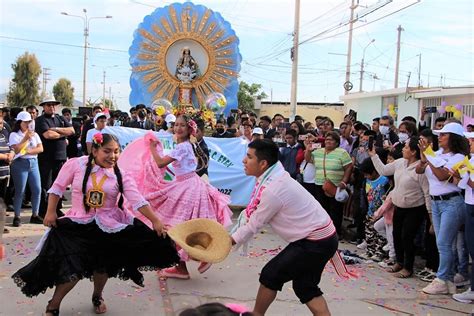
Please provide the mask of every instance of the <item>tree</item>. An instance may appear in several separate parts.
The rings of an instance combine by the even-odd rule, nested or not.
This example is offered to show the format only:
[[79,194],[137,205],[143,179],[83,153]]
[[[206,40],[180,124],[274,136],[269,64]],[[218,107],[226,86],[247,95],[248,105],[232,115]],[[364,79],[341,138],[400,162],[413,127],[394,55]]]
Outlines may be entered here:
[[25,107],[29,105],[34,105],[38,104],[40,100],[39,91],[39,77],[41,73],[41,67],[35,55],[27,52],[17,58],[16,63],[11,65],[14,72],[14,75],[12,81],[7,97],[8,102],[11,106],[18,107]]
[[53,88],[53,94],[56,100],[60,102],[63,106],[67,107],[71,107],[73,106],[74,96],[74,89],[71,84],[71,81],[65,78],[60,78]]
[[264,91],[260,91],[263,85],[254,83],[250,84],[250,85],[243,81],[239,82],[238,101],[238,105],[239,109],[248,111],[252,111],[254,109],[254,105],[255,99],[264,99],[268,97]]

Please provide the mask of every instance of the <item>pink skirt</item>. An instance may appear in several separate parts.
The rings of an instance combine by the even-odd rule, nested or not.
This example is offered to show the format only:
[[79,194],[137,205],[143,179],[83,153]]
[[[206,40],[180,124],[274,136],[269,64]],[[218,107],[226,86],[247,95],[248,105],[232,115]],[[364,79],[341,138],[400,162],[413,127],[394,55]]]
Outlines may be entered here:
[[[195,172],[177,176],[174,181],[168,182],[155,182],[156,186],[154,191],[144,192],[144,197],[149,203],[154,212],[161,221],[166,225],[173,226],[191,219],[200,218],[214,219],[227,228],[232,224],[232,212],[228,206],[230,199],[228,196],[220,192],[214,187],[202,180]],[[149,226],[152,224],[142,215],[138,213],[137,217]]]

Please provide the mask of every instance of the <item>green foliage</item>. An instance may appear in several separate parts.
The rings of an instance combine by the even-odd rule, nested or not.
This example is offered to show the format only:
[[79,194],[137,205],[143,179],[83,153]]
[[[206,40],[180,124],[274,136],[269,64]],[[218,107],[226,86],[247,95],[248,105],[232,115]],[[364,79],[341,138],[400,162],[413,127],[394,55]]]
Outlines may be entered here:
[[254,107],[254,99],[264,99],[268,97],[264,91],[261,91],[263,85],[254,83],[250,84],[250,85],[243,81],[239,82],[238,101],[238,105],[239,109],[247,111],[253,111]]
[[53,94],[56,100],[60,102],[63,106],[67,107],[71,107],[73,106],[74,96],[74,89],[71,84],[71,81],[65,78],[60,78],[53,88]]
[[35,55],[27,52],[17,58],[16,63],[11,65],[14,72],[11,86],[7,95],[7,99],[10,106],[17,107],[25,107],[29,105],[36,105],[40,102],[39,89],[39,77],[42,71],[39,63]]
[[111,110],[115,110],[115,106],[112,100],[106,98],[104,101],[104,104],[105,108],[109,108]]

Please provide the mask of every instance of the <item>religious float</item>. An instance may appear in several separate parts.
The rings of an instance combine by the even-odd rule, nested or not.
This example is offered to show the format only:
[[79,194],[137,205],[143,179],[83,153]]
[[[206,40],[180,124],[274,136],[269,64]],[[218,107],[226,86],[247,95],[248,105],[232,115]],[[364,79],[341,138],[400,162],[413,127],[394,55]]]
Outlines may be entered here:
[[129,99],[130,104],[135,105],[140,103],[153,107],[157,115],[162,115],[168,112],[193,112],[200,111],[201,116],[208,117],[223,113],[228,114],[231,109],[237,108],[238,76],[240,70],[241,56],[239,52],[239,40],[229,23],[218,13],[204,6],[187,3],[176,3],[157,9],[151,14],[145,17],[134,33],[134,39],[129,51],[132,72],[130,80],[131,92]]

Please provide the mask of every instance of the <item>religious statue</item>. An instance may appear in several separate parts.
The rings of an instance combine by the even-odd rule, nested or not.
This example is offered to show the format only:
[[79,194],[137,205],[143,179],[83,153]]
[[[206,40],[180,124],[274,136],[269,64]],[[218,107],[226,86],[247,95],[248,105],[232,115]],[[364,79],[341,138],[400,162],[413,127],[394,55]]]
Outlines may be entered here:
[[181,82],[185,83],[189,83],[200,76],[199,66],[191,54],[189,47],[184,47],[182,50],[181,55],[178,61],[176,68],[175,75]]

